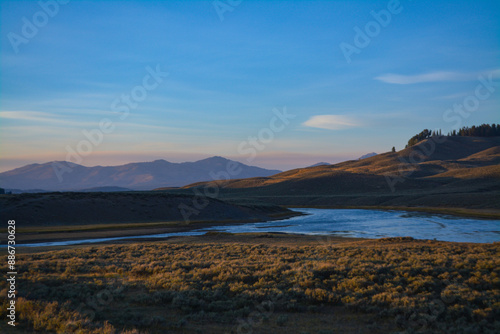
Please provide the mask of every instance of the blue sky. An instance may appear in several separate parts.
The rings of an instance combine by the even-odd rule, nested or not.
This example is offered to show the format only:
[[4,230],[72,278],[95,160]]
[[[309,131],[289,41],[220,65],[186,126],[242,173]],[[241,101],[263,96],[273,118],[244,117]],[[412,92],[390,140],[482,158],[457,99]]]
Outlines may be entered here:
[[[500,122],[500,70],[500,4],[496,1],[123,1],[72,1],[54,6],[55,1],[40,1],[49,4],[49,16],[36,1],[1,1],[0,171],[32,163],[67,159],[68,151],[82,149],[79,162],[84,165],[113,165],[135,161],[149,161],[162,158],[173,162],[188,161],[219,155],[253,165],[284,170],[324,161],[335,162],[358,157],[369,152],[387,152],[394,146],[400,150],[411,136],[425,128],[440,128],[446,131],[459,126]],[[168,72],[154,89],[147,90],[125,118],[111,104],[124,95],[141,92],[144,77],[148,75],[148,68]],[[284,108],[293,118],[269,131],[277,110],[282,113]],[[483,98],[474,98],[481,77],[494,83],[480,88]],[[450,108],[470,102],[470,112],[460,114]],[[82,132],[101,133],[90,146],[81,143],[90,140]],[[109,120],[113,129],[105,133],[100,130],[99,122]],[[365,45],[356,44],[357,26],[365,35]],[[341,46],[347,44],[358,49],[346,58]],[[390,19],[382,14],[384,26],[376,22],[372,12],[390,14]],[[249,137],[257,138],[256,156],[252,157]],[[38,30],[34,33],[26,27],[26,21]]]

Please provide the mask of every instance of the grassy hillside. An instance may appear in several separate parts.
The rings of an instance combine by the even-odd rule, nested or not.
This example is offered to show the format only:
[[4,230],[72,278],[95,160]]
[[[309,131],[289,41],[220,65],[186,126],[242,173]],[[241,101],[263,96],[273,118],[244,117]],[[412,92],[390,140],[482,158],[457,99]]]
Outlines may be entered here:
[[500,137],[433,137],[398,152],[381,154],[361,160],[348,161],[333,165],[327,165],[291,170],[268,177],[255,178],[192,184],[184,188],[186,194],[196,187],[217,186],[221,188],[221,198],[249,198],[284,205],[319,205],[342,206],[348,205],[456,207],[489,210],[500,210]]

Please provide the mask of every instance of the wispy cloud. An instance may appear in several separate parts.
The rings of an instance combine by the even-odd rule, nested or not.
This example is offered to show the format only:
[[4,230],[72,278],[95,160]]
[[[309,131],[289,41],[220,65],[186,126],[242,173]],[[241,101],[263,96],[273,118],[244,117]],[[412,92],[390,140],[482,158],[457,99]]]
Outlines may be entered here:
[[23,120],[28,121],[50,121],[55,115],[48,113],[43,112],[27,111],[1,111],[0,114],[0,118],[9,119]]
[[304,126],[331,130],[339,130],[344,129],[361,126],[361,123],[357,120],[351,117],[343,115],[317,115],[312,117],[303,123]]
[[95,123],[90,122],[76,121],[64,119],[61,119],[61,116],[56,114],[43,112],[33,111],[0,111],[0,118],[20,121],[26,124],[32,123],[37,124],[43,123],[48,124],[54,126],[61,126],[66,127],[71,126],[76,127],[95,126]]
[[375,77],[375,79],[386,83],[404,85],[409,84],[413,84],[431,82],[458,81],[464,81],[473,80],[477,79],[477,73],[463,73],[455,72],[439,71],[437,72],[432,72],[423,74],[411,75],[406,75],[394,74],[390,73]]

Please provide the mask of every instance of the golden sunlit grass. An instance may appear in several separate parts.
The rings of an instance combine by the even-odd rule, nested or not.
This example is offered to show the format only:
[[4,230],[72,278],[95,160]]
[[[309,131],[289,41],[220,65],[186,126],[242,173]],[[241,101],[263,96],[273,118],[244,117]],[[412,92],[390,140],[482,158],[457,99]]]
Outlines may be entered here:
[[[74,249],[19,255],[18,300],[18,314],[22,329],[31,328],[43,332],[113,333],[126,330],[132,333],[241,333],[331,333],[335,332],[356,333],[420,332],[425,333],[496,333],[499,328],[500,311],[499,244],[463,244],[413,240],[409,238],[400,238],[338,243],[325,237],[313,241],[299,242],[297,236],[289,242],[266,242],[250,236],[215,235],[206,237],[179,238],[172,241],[137,244],[83,247]],[[4,299],[7,284],[3,281],[1,294]],[[0,314],[5,317],[6,307],[5,303]]]
[[[218,184],[225,188],[245,188],[264,187],[284,183],[306,181],[310,182],[316,179],[336,179],[336,182],[341,182],[344,177],[353,177],[364,182],[376,182],[380,180],[373,176],[383,176],[387,174],[401,175],[401,171],[411,168],[413,175],[419,177],[425,176],[440,177],[471,178],[493,177],[498,178],[500,174],[500,168],[498,162],[500,158],[499,149],[500,141],[499,137],[476,138],[470,137],[447,137],[444,143],[436,144],[429,140],[425,140],[416,145],[394,153],[386,153],[360,160],[352,160],[332,165],[327,165],[289,170],[269,177],[257,177],[245,179],[239,179],[228,181],[214,181],[206,183],[211,185]],[[187,188],[206,184],[201,182],[184,187]],[[362,186],[360,190],[367,191]],[[315,189],[309,189],[313,194]],[[409,165],[401,167],[405,163]]]
[[427,207],[452,209],[457,208],[479,210],[496,210],[497,218],[500,211],[500,191],[500,137],[464,137],[453,136],[426,139],[415,145],[397,152],[384,153],[364,159],[347,161],[336,164],[291,170],[268,177],[241,179],[192,184],[179,189],[166,191],[176,193],[192,193],[194,187],[202,191],[205,186],[220,186],[219,198],[226,200],[251,199],[262,202],[288,206],[346,206],[409,207],[420,208]]

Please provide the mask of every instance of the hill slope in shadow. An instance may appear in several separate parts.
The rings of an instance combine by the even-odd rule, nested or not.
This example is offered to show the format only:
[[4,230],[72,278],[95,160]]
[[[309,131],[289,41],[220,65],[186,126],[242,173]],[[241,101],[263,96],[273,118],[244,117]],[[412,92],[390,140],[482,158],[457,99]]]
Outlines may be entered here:
[[198,187],[215,186],[219,187],[221,196],[228,198],[254,198],[282,205],[335,205],[406,206],[437,206],[494,209],[500,209],[500,137],[442,137],[429,138],[413,146],[400,151],[381,154],[361,160],[353,160],[331,165],[325,165],[291,170],[271,176],[204,183],[196,183],[183,188],[189,191]]
[[201,199],[191,195],[177,195],[154,192],[79,193],[72,192],[70,193],[59,193],[0,195],[0,216],[5,220],[15,219],[23,227],[38,227],[97,224],[160,222],[170,222],[221,221],[268,220],[275,216],[286,215],[292,213],[287,209],[271,205],[239,205],[227,203],[213,198],[205,198]]

